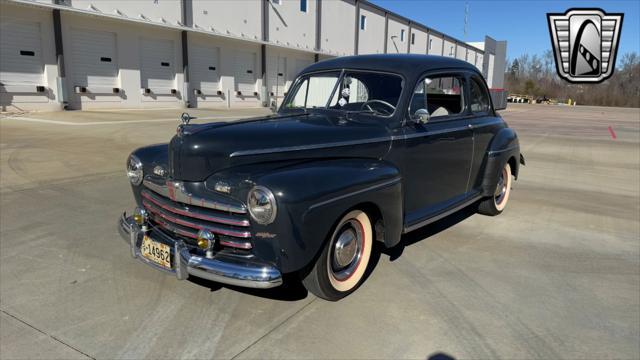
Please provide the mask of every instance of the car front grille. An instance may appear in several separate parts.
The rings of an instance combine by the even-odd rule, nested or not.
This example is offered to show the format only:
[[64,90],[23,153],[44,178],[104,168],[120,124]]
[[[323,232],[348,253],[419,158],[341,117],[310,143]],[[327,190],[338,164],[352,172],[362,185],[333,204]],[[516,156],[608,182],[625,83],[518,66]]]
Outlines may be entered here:
[[164,230],[182,239],[189,244],[195,245],[199,230],[206,229],[217,235],[217,242],[220,246],[248,250],[252,248],[251,235],[249,228],[250,224],[246,213],[239,210],[231,211],[220,210],[220,208],[235,209],[232,205],[225,206],[224,204],[216,203],[216,208],[198,206],[173,200],[157,192],[151,190],[147,186],[141,193],[143,206],[149,213],[151,222]]

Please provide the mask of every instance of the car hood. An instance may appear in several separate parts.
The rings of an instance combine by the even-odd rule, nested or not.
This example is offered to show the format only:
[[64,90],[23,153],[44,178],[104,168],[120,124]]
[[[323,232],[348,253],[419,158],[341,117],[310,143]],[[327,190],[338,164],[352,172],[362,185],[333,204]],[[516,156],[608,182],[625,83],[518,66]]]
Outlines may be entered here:
[[172,177],[177,180],[190,181],[202,181],[216,172],[233,166],[257,163],[324,158],[348,157],[381,158],[386,154],[390,145],[389,131],[383,123],[374,120],[358,121],[341,116],[305,113],[293,115],[277,115],[235,122],[188,125],[173,138],[169,146],[169,165]]

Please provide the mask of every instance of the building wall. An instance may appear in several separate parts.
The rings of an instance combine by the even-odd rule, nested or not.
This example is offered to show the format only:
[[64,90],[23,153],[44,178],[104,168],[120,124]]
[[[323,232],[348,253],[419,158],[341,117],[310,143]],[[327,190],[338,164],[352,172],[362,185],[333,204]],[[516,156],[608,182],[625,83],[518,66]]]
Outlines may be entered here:
[[[387,50],[387,53],[393,54],[396,53],[407,53],[409,39],[408,30],[409,29],[408,25],[402,21],[389,17],[388,22]],[[404,32],[404,39],[401,39],[401,33]]]
[[428,46],[428,54],[431,55],[442,55],[443,53],[443,41],[444,41],[442,37],[436,34],[430,33],[428,39],[427,48]]
[[472,49],[469,49],[468,51],[467,58],[467,62],[468,62],[473,65],[477,64],[476,63],[476,51]]
[[[300,71],[315,60],[352,54],[403,53],[429,54],[451,56],[473,63],[480,69],[493,87],[503,86],[506,44],[486,37],[484,42],[464,44],[444,35],[413,23],[409,32],[409,20],[362,0],[306,0],[306,11],[301,11],[301,0],[160,0],[67,0],[60,2],[49,0],[35,0],[27,5],[12,1],[0,1],[0,15],[4,45],[0,66],[3,84],[0,88],[0,104],[3,110],[50,110],[62,108],[61,97],[63,90],[69,109],[187,107],[254,107],[268,104],[270,97],[280,99]],[[56,61],[53,34],[53,10],[41,4],[58,7],[61,15],[66,77],[60,80]],[[21,36],[26,46],[38,47],[28,60],[10,52],[24,45],[19,43]],[[187,78],[183,73],[182,55],[183,35],[186,35],[189,61]],[[365,29],[360,29],[356,8],[366,19]],[[15,90],[24,88],[45,90],[41,93]],[[263,48],[265,53],[265,72],[261,69]],[[21,79],[15,68],[28,73]],[[318,3],[322,12],[318,24]],[[413,33],[416,41],[410,45]],[[263,29],[263,15],[267,19]],[[40,39],[34,46],[34,38]],[[321,32],[316,34],[319,25]]]
[[462,60],[466,60],[466,52],[467,48],[463,45],[461,44],[457,44],[456,47],[456,58]]
[[[427,39],[428,37],[426,32],[420,29],[412,28],[411,33],[415,35],[415,43],[410,44],[410,53],[419,54],[427,54]],[[411,42],[411,36],[409,40]]]
[[366,29],[364,30],[359,29],[359,33],[358,54],[381,54],[385,52],[384,46],[385,28],[385,16],[383,12],[361,3],[360,10],[360,14],[366,16]]
[[444,51],[443,56],[451,57],[455,57],[456,53],[456,48],[455,43],[447,39],[445,39],[444,42]]
[[[356,8],[354,1],[337,0],[325,1],[322,2],[321,30],[320,49],[321,51],[339,56],[348,55],[352,55],[354,51],[355,36],[354,27],[348,32],[349,26],[336,26],[336,24],[353,24],[355,17]],[[365,33],[369,34],[370,30]],[[365,32],[361,32],[361,36]]]
[[261,26],[262,2],[258,1],[216,0],[191,0],[193,23],[195,28],[207,31],[213,31],[220,34],[255,40],[260,40],[262,32]]
[[484,54],[480,53],[479,52],[476,56],[476,67],[477,67],[479,71],[483,72],[484,56]]
[[182,2],[178,0],[146,1],[148,0],[110,0],[106,1],[86,0],[73,0],[68,2],[72,7],[83,10],[99,11],[105,14],[117,15],[118,11],[128,18],[145,20],[158,23],[167,23],[177,25],[180,23],[182,14]]
[[306,0],[307,5],[306,12],[301,11],[301,0],[280,0],[280,4],[269,1],[268,12],[269,38],[273,43],[285,45],[289,47],[310,50],[315,49],[316,33],[316,0]]
[[[48,10],[19,7],[0,1],[0,36],[9,36],[8,27],[14,27],[14,23],[27,23],[37,27],[39,36],[39,49],[34,49],[42,60],[42,65],[37,70],[40,74],[40,85],[45,87],[45,93],[27,93],[20,89],[18,93],[11,88],[5,79],[0,79],[6,86],[0,86],[0,111],[44,110],[48,111],[61,109],[57,99],[57,80],[58,68],[55,55],[54,38],[51,29],[53,28],[52,11]],[[21,70],[12,67],[4,59],[0,64],[0,72],[14,73]],[[11,85],[23,86],[23,83],[17,82]],[[34,84],[29,84],[29,88],[31,88]],[[0,51],[7,51],[4,49],[0,49]],[[9,55],[5,53],[3,57]],[[18,57],[15,61],[20,61]]]

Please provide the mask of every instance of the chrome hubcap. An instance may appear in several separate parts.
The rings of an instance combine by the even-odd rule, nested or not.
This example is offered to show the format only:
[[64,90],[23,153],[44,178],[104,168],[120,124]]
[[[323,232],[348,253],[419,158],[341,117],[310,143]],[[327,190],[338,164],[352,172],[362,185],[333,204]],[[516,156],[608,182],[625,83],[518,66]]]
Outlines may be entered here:
[[345,225],[344,223],[334,239],[331,266],[331,270],[334,276],[338,280],[342,280],[348,278],[354,271],[357,267],[362,253],[363,236],[361,224],[354,220],[350,220]]
[[494,196],[495,196],[495,201],[497,205],[501,204],[504,199],[507,190],[508,182],[508,176],[506,169],[503,169],[498,180],[498,182]]
[[335,256],[336,264],[340,267],[344,267],[350,264],[356,256],[357,244],[355,231],[352,229],[347,229],[340,235],[336,242],[335,249]]

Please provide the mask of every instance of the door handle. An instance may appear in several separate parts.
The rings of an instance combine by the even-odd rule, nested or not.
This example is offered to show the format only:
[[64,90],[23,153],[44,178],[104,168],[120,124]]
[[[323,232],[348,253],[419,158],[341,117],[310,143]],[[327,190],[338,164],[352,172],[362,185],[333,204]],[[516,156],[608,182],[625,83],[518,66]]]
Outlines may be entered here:
[[474,127],[474,125],[470,124],[469,124],[466,126],[470,129],[473,129]]

